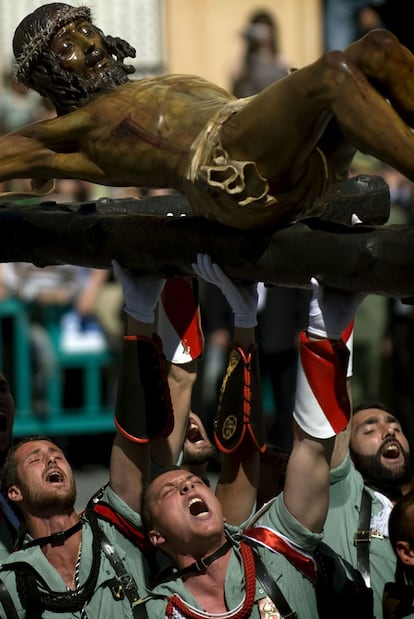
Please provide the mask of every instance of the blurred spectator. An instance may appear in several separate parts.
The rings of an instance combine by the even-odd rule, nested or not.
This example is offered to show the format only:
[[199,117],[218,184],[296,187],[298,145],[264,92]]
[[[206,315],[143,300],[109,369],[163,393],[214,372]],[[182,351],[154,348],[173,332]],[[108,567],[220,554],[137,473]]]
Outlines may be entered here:
[[386,28],[395,34],[402,44],[406,46],[412,52],[414,52],[414,43],[411,24],[412,20],[412,0],[378,0],[365,3],[358,13],[357,19],[360,35],[373,28],[383,27]]
[[377,13],[371,9],[382,3],[382,0],[372,0],[371,4],[364,0],[325,0],[324,13],[324,43],[326,51],[333,50],[343,50],[347,47],[355,40],[361,36],[363,29],[367,30],[380,25],[380,19]]
[[286,60],[280,51],[278,27],[276,19],[271,13],[265,10],[258,10],[252,14],[242,34],[245,44],[244,54],[241,65],[236,69],[231,77],[231,90],[237,98],[247,97],[256,94],[272,83],[278,80],[287,74],[289,67]]
[[46,116],[46,110],[39,95],[33,91],[29,91],[25,86],[17,82],[13,79],[11,70],[3,73],[3,83],[0,92],[0,134],[8,133],[25,125],[29,124]]
[[402,44],[409,48],[412,53],[414,48],[411,25],[412,2],[408,0],[325,0],[324,15],[324,28],[325,50],[337,49],[343,50],[354,41],[373,29],[378,28],[386,28],[395,34]]

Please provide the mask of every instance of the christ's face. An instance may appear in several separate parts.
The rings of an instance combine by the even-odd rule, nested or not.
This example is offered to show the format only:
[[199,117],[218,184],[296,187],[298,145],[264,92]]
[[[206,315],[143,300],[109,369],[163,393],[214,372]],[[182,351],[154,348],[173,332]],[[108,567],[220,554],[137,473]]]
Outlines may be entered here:
[[90,77],[94,78],[102,72],[110,68],[115,61],[105,48],[104,44],[100,35],[91,23],[83,18],[66,24],[58,30],[52,41],[51,46],[52,51],[56,54],[62,67],[69,72],[77,75],[80,77]]

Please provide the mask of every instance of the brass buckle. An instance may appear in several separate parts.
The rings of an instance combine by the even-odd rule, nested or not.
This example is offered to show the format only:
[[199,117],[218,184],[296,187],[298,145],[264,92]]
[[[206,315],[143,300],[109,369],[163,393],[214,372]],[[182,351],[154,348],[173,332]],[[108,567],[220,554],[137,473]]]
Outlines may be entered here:
[[355,546],[361,543],[370,543],[372,535],[370,530],[363,530],[361,531],[357,531],[354,536],[354,544]]

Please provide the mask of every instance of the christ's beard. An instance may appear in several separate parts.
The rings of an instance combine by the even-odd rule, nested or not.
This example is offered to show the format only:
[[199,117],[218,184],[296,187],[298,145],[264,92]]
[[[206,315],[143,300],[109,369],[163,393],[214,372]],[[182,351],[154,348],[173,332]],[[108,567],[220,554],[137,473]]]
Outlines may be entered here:
[[112,90],[122,84],[129,81],[124,66],[119,61],[113,61],[110,66],[105,67],[96,75],[91,74],[87,77],[81,77],[66,71],[62,73],[57,72],[54,76],[51,85],[49,79],[46,85],[42,83],[42,87],[39,91],[43,96],[47,96],[52,101],[60,115],[73,111],[81,107],[99,95]]
[[87,93],[86,97],[88,98],[88,95],[96,95],[96,94],[110,91],[117,86],[128,81],[128,78],[122,64],[116,61],[115,61],[109,66],[104,68],[95,76],[91,76],[87,78],[82,78],[79,80],[85,91]]

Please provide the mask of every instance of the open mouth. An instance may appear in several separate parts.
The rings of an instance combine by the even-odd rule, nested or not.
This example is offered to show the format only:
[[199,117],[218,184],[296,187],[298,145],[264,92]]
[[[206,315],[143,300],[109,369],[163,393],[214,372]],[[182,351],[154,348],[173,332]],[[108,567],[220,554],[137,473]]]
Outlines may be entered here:
[[200,517],[207,515],[209,512],[208,508],[204,501],[201,498],[198,497],[191,499],[188,505],[191,516]]
[[387,458],[385,459],[393,460],[397,459],[400,455],[401,454],[401,450],[399,444],[395,442],[390,442],[384,446],[381,453],[382,457]]
[[46,481],[49,483],[60,483],[64,481],[64,478],[62,474],[58,471],[52,471],[48,473],[46,477]]
[[197,424],[193,423],[191,423],[187,432],[187,436],[186,437],[189,442],[194,443],[203,442],[204,439],[201,433]]

